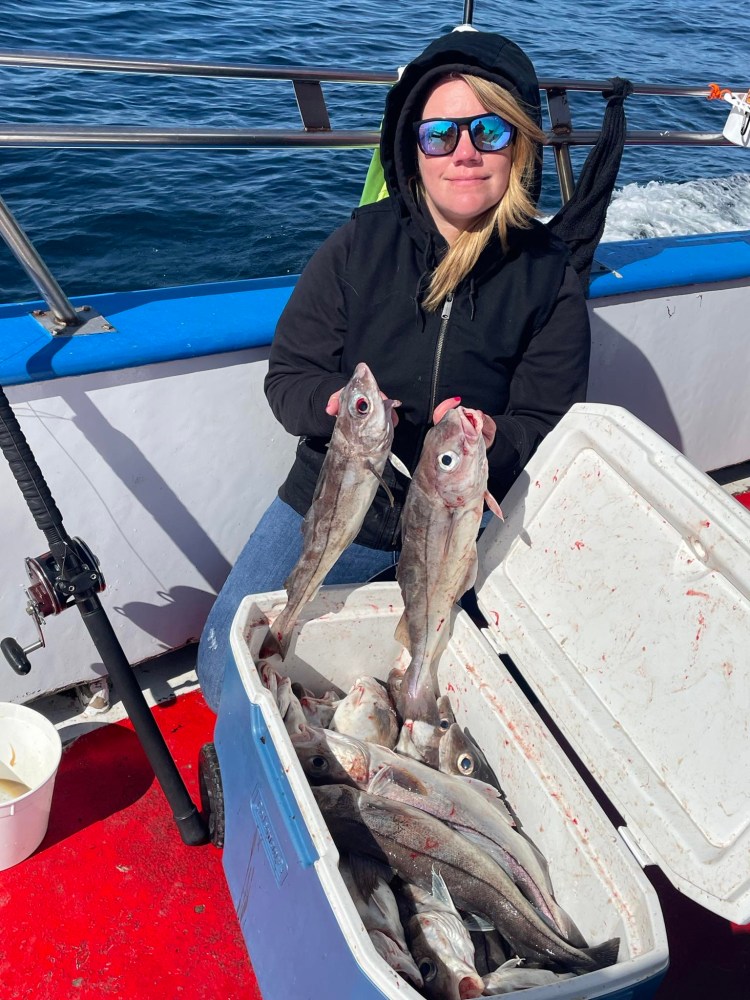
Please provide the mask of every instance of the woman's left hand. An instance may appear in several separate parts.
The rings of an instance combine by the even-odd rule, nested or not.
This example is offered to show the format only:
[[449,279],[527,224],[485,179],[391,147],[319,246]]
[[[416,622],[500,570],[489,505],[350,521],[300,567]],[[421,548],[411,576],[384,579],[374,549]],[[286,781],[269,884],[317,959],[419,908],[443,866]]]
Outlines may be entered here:
[[[496,433],[496,424],[493,418],[482,411],[476,411],[481,415],[482,421],[482,435],[484,439],[486,448],[490,448],[494,441]],[[433,424],[437,424],[449,410],[455,408],[461,404],[461,397],[451,397],[438,404],[433,413]]]
[[336,417],[339,411],[340,399],[340,394],[342,390],[338,390],[331,394],[325,408],[325,412],[331,416]]

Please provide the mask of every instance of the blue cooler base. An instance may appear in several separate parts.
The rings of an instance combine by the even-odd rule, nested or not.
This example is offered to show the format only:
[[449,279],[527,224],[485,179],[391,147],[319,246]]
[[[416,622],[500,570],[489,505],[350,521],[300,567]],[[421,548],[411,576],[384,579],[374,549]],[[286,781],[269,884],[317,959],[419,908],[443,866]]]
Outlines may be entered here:
[[[381,1000],[385,996],[367,977],[343,941],[335,915],[318,880],[314,865],[318,855],[292,798],[284,772],[258,706],[251,704],[241,683],[236,665],[232,659],[227,667],[214,740],[220,763],[226,813],[226,831],[223,864],[247,948],[264,1000]],[[413,993],[405,985],[405,995]]]

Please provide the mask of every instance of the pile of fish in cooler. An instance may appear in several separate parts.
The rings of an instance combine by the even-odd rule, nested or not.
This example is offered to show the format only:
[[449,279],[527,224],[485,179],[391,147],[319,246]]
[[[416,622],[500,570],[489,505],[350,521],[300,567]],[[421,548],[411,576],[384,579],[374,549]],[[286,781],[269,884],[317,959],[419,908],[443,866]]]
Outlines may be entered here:
[[402,547],[397,576],[406,609],[395,633],[411,656],[406,670],[393,669],[386,685],[371,677],[361,677],[348,693],[330,691],[318,698],[285,675],[283,661],[302,607],[312,598],[342,551],[354,540],[379,486],[392,443],[394,401],[385,399],[366,365],[360,364],[342,393],[334,433],[303,530],[303,553],[286,583],[288,603],[272,623],[257,667],[263,682],[273,695],[323,816],[342,856],[341,873],[376,949],[391,966],[428,997],[443,1000],[498,995],[603,968],[617,961],[618,938],[591,946],[556,902],[545,859],[518,827],[481,752],[455,722],[448,698],[435,689],[432,666],[444,643],[452,606],[475,583],[476,541],[484,506],[501,513],[487,491],[487,464],[481,413],[460,406],[448,409],[428,433],[410,485],[402,521]]

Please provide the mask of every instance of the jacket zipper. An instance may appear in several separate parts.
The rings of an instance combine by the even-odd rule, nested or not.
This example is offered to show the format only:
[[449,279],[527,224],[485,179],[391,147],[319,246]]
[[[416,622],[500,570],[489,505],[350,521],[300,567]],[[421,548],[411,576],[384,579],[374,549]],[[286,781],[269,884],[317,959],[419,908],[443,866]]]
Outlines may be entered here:
[[446,333],[450,317],[454,297],[452,292],[447,295],[444,302],[441,317],[441,322],[438,335],[433,371],[429,412],[428,419],[430,419],[435,408],[436,404],[436,396],[440,366],[441,357]]

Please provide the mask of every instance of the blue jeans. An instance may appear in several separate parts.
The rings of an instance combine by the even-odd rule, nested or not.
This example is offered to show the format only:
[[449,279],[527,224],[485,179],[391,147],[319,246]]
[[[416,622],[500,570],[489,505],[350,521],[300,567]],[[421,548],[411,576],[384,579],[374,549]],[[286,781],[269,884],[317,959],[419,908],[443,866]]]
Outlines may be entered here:
[[[302,517],[277,497],[266,511],[236,561],[209,614],[199,644],[196,669],[204,698],[214,712],[218,711],[226,662],[231,653],[229,641],[230,627],[238,607],[244,597],[251,594],[284,589],[284,582],[300,557],[302,550]],[[396,563],[399,553],[378,550],[352,543],[343,553],[324,580],[324,584],[350,584],[363,583]]]

